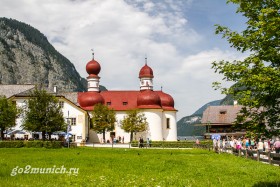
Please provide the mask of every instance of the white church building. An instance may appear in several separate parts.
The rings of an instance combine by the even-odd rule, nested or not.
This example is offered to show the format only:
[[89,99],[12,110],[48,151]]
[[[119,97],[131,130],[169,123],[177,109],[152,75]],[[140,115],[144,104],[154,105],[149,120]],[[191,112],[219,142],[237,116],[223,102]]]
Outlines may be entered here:
[[[124,142],[129,142],[130,134],[122,131],[120,122],[126,115],[127,110],[138,109],[143,113],[144,113],[148,123],[148,129],[144,132],[137,134],[135,138],[142,136],[145,140],[148,138],[153,141],[177,141],[177,136],[176,115],[177,111],[174,107],[174,99],[168,94],[161,91],[153,91],[153,70],[146,64],[139,71],[140,90],[112,90],[100,91],[99,86],[100,77],[98,75],[101,70],[100,64],[94,59],[94,58],[86,64],[86,70],[89,75],[87,78],[88,84],[88,92],[79,92],[57,93],[55,88],[51,93],[57,96],[63,109],[64,118],[71,126],[71,132],[73,141],[79,143],[85,139],[88,143],[97,143],[102,141],[102,134],[98,134],[90,129],[90,117],[95,104],[100,103],[106,105],[110,108],[115,110],[117,121],[115,125],[115,129],[111,132],[106,132],[105,141],[110,140],[112,136],[119,138],[124,139]],[[29,97],[30,90],[34,89],[36,85],[0,85],[0,94],[12,99],[17,103],[17,106],[24,106]],[[27,138],[33,138],[36,133],[21,131],[20,136]],[[15,132],[21,130],[22,117],[16,120],[16,127],[12,129]]]

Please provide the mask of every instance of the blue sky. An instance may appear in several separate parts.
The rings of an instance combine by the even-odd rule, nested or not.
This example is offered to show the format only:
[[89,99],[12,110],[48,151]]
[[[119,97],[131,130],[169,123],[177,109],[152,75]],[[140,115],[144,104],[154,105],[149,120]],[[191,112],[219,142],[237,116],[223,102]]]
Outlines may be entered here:
[[[211,67],[211,62],[218,60],[223,60],[243,59],[244,55],[231,48],[227,41],[219,35],[215,35],[215,23],[227,26],[234,30],[241,31],[245,26],[245,18],[236,13],[236,7],[231,4],[226,4],[226,0],[104,0],[46,0],[42,1],[32,0],[0,0],[0,16],[19,20],[39,29],[56,49],[73,63],[82,77],[88,77],[84,67],[91,58],[91,48],[95,50],[95,59],[101,64],[100,83],[110,90],[139,90],[138,72],[144,64],[146,54],[148,58],[148,64],[154,71],[154,89],[158,90],[163,86],[163,91],[172,95],[175,101],[175,106],[179,111],[177,116],[178,120],[183,116],[190,115],[207,102],[223,98],[219,91],[212,90],[212,82],[221,81],[222,76],[214,73]],[[226,87],[232,83],[224,83]]]

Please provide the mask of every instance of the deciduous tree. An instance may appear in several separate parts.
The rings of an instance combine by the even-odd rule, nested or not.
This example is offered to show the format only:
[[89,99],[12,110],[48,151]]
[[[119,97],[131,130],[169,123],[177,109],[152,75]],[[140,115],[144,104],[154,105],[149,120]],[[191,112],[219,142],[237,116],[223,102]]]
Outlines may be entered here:
[[4,131],[16,125],[15,120],[16,122],[16,119],[20,113],[21,110],[17,108],[15,103],[14,103],[10,100],[5,97],[0,96],[0,121],[1,139],[5,138],[4,137]]
[[227,94],[231,94],[244,106],[237,118],[236,124],[243,124],[243,127],[247,129],[250,134],[270,136],[275,135],[279,135],[280,125],[280,50],[280,0],[261,0],[257,1],[253,0],[242,1],[238,0],[229,0],[228,3],[233,3],[238,6],[237,13],[240,13],[247,18],[247,28],[240,32],[232,31],[227,27],[216,25],[216,34],[222,34],[222,37],[227,39],[231,46],[235,48],[242,53],[250,53],[244,60],[224,61],[214,62],[213,67],[217,73],[224,74],[224,80],[236,82],[231,88],[222,88],[218,82],[213,83],[216,88],[221,88],[222,92]]
[[44,141],[45,139],[45,134],[48,133],[49,135],[49,139],[51,139],[51,134],[56,131],[65,130],[66,128],[66,124],[64,120],[62,111],[57,98],[53,95],[49,94],[46,90],[42,89],[35,88],[34,90],[30,92],[30,99],[28,99],[27,106],[25,109],[25,115],[24,119],[23,128],[29,131],[42,132],[42,137]]
[[92,121],[91,128],[98,133],[102,133],[103,135],[103,140],[105,140],[105,134],[106,132],[114,130],[116,119],[116,115],[114,110],[109,108],[108,106],[100,104],[96,104],[94,107],[94,109],[92,112]]
[[127,111],[127,114],[121,122],[121,128],[126,132],[130,133],[130,141],[134,140],[133,139],[133,133],[142,132],[148,129],[148,123],[146,119],[145,114],[140,112],[138,109],[133,109],[135,110],[131,110]]

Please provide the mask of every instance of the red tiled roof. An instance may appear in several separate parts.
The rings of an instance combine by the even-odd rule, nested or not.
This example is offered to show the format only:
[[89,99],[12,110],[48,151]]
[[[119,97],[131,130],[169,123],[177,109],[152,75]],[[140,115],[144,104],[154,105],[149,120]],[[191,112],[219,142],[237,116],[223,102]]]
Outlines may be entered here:
[[[154,105],[137,106],[137,99],[138,97],[141,93],[141,91],[134,91],[130,90],[132,91],[101,91],[100,94],[104,99],[104,104],[117,111],[124,111],[138,108],[153,109],[157,108],[161,108],[165,110],[172,111],[176,111],[176,108],[175,110],[174,105],[172,106],[159,106],[155,107]],[[160,91],[155,91],[160,97],[161,100],[164,100],[163,95],[166,94]],[[84,109],[87,110],[92,110],[93,107],[84,107],[80,106]]]
[[102,95],[105,101],[104,105],[105,104],[117,111],[123,111],[127,110],[136,109],[137,107],[137,98],[140,93],[140,91],[102,91],[100,94]]

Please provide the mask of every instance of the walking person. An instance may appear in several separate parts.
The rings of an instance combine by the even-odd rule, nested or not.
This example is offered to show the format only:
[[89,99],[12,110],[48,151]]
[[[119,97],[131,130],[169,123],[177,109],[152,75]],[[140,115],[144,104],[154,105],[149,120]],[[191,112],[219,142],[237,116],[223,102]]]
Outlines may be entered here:
[[280,142],[279,138],[276,138],[276,140],[273,145],[276,152],[277,153],[279,153],[280,151]]

